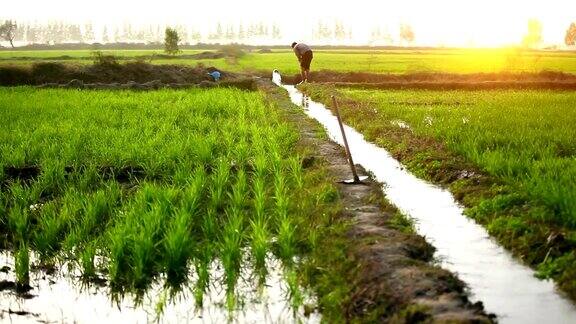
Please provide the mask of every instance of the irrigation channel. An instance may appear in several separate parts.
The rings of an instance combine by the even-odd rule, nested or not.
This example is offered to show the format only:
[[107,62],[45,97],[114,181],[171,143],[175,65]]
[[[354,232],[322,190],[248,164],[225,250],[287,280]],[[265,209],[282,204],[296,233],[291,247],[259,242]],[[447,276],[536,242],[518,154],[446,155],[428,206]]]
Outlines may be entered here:
[[[540,280],[535,277],[533,270],[513,258],[510,253],[493,241],[484,228],[465,216],[463,210],[449,191],[419,179],[410,173],[384,149],[366,141],[360,133],[348,126],[344,126],[353,160],[375,175],[376,180],[384,184],[383,189],[387,199],[415,221],[417,232],[437,248],[435,257],[440,261],[441,266],[457,274],[469,287],[472,302],[482,301],[487,312],[496,314],[500,323],[576,323],[576,307],[556,290],[554,283],[549,280]],[[273,82],[287,90],[293,103],[303,107],[306,114],[322,124],[332,140],[343,146],[343,142],[336,116],[322,104],[312,101],[293,86],[281,84],[281,74],[273,72]]]

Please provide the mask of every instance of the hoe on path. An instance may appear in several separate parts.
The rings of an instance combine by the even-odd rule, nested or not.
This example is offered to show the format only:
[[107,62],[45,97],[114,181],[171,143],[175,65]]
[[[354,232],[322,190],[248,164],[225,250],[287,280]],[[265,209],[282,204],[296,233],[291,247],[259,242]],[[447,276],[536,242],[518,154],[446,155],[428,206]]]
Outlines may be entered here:
[[353,179],[348,179],[339,181],[340,183],[347,184],[364,184],[363,180],[367,179],[369,177],[364,176],[360,178],[357,173],[357,171],[350,151],[345,132],[339,111],[338,103],[334,95],[331,96],[336,115],[337,119],[342,135],[344,145],[348,161],[353,175]]

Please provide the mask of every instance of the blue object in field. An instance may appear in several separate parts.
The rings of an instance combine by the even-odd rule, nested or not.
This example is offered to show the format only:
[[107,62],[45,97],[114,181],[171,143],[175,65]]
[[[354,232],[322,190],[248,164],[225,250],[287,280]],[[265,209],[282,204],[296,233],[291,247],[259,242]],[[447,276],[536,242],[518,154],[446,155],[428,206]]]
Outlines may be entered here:
[[215,81],[219,81],[219,80],[221,77],[221,73],[218,71],[214,71],[207,74],[210,75],[213,79]]

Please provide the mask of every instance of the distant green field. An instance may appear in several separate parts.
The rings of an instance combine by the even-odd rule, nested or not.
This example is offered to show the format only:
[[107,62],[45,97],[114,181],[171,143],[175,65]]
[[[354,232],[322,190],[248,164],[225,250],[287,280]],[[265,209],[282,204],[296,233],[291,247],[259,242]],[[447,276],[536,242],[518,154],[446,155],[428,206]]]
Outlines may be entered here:
[[[68,56],[75,59],[91,59],[93,51],[91,50],[16,50],[12,51],[0,51],[0,60],[11,60],[15,58],[27,58],[38,59],[55,58],[63,56]],[[164,54],[162,50],[102,50],[101,52],[108,55],[113,55],[121,57],[131,57],[158,54]],[[193,54],[203,52],[199,50],[185,50],[180,54]]]
[[[347,72],[394,73],[423,72],[441,72],[464,73],[491,72],[536,72],[547,70],[576,73],[576,53],[572,52],[521,51],[516,49],[459,50],[455,49],[435,50],[353,50],[317,50],[312,65],[312,70],[329,70]],[[157,64],[176,64],[195,65],[199,63],[215,66],[227,71],[268,72],[275,69],[288,74],[298,73],[299,67],[295,56],[288,49],[284,51],[276,50],[271,53],[261,53],[251,52],[238,59],[217,59],[199,60],[186,58],[162,59],[155,59],[150,62]],[[27,65],[37,60],[41,61],[65,55],[72,57],[63,62],[86,64],[90,63],[90,51],[0,51],[0,64]],[[124,58],[155,54],[163,54],[161,50],[122,50],[118,51],[103,51],[107,54],[113,54]],[[181,54],[193,54],[199,52],[186,50]],[[35,59],[22,60],[17,57],[31,57]]]

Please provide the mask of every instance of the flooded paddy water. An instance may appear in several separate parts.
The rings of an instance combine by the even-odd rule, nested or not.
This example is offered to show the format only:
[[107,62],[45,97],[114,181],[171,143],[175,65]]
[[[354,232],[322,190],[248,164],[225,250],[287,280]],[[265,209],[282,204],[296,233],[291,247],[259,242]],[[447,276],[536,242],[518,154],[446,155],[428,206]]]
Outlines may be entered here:
[[[68,265],[64,265],[53,273],[47,274],[45,270],[31,271],[31,280],[32,290],[22,295],[10,290],[0,291],[0,320],[15,323],[41,322],[46,323],[95,323],[99,322],[118,323],[146,323],[150,322],[171,323],[221,323],[225,322],[238,323],[320,323],[321,317],[318,312],[310,312],[304,308],[314,304],[314,299],[304,292],[304,305],[295,310],[290,304],[290,290],[284,278],[281,262],[276,259],[269,257],[267,261],[268,274],[264,285],[260,289],[254,283],[257,275],[248,267],[243,268],[236,288],[239,299],[237,308],[229,313],[226,307],[226,291],[222,266],[219,262],[215,261],[210,265],[210,285],[205,293],[202,307],[196,307],[192,285],[186,287],[173,298],[164,287],[161,278],[147,291],[140,304],[136,305],[134,298],[127,296],[118,302],[112,301],[108,286],[92,284],[88,286],[80,280],[80,273],[76,268],[68,271]],[[0,282],[14,282],[14,257],[9,253],[3,252],[0,256],[0,264],[5,271],[0,272]],[[194,283],[197,276],[191,271],[189,280]]]
[[[415,221],[417,232],[428,240],[437,249],[436,256],[441,266],[457,274],[469,287],[472,301],[481,301],[488,312],[495,313],[500,323],[576,323],[576,307],[556,290],[554,283],[549,280],[539,280],[534,275],[534,271],[517,260],[507,251],[492,240],[484,228],[465,216],[463,207],[459,205],[449,191],[419,179],[410,173],[384,149],[366,141],[362,135],[350,127],[345,126],[346,135],[354,161],[372,173],[376,179],[384,184],[383,189],[387,199]],[[280,73],[273,73],[273,82],[286,89],[293,103],[303,107],[306,114],[323,125],[331,139],[343,146],[343,142],[336,117],[325,106],[310,99],[293,86],[282,84]]]

